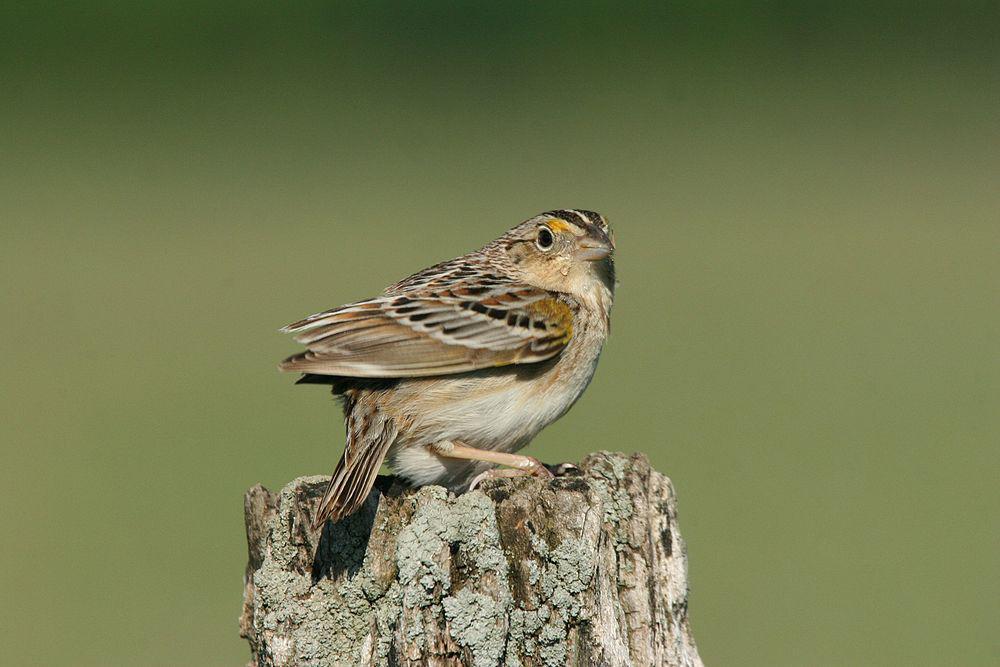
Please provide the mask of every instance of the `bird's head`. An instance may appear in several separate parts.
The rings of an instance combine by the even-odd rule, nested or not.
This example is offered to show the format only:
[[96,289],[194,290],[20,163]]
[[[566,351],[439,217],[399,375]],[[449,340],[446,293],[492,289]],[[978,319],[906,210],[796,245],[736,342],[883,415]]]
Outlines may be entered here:
[[614,237],[605,218],[593,211],[565,209],[550,211],[536,216],[515,227],[501,239],[509,260],[523,281],[541,288],[567,293],[579,298],[591,298],[597,290],[613,294],[615,281],[614,268]]

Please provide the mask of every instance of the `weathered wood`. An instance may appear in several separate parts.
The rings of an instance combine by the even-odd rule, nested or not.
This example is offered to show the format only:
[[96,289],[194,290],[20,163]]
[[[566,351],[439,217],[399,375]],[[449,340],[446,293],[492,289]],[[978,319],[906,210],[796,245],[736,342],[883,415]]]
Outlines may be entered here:
[[308,529],[328,477],[300,477],[275,494],[257,485],[247,492],[245,505],[249,555],[241,632],[250,641],[253,667],[299,665],[561,666],[566,665],[701,665],[687,619],[688,584],[685,547],[677,527],[675,494],[669,479],[650,468],[647,458],[602,452],[588,456],[578,474],[547,481],[530,478],[485,481],[482,489],[456,497],[437,486],[412,491],[388,478],[381,478],[362,510],[337,525],[327,525],[319,537]]

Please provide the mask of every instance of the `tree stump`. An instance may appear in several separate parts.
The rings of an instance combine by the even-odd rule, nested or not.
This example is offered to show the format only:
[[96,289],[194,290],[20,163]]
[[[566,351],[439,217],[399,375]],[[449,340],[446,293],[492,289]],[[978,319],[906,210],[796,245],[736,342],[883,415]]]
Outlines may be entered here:
[[479,490],[456,496],[437,486],[411,490],[389,477],[381,477],[361,511],[317,535],[308,528],[329,478],[321,476],[297,478],[276,494],[256,485],[244,496],[249,554],[241,629],[252,650],[251,667],[298,665],[562,666],[567,665],[701,666],[687,618],[688,596],[686,552],[676,522],[676,500],[670,480],[652,469],[644,456],[601,452],[588,456],[575,474],[550,480],[527,478],[487,480]]

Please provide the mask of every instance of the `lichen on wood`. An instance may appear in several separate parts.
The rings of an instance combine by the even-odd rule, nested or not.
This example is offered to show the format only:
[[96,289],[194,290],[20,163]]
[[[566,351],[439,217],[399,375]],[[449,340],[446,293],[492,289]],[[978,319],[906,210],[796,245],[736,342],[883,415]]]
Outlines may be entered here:
[[675,495],[669,479],[650,468],[645,456],[601,452],[587,457],[576,474],[549,480],[526,478],[487,480],[479,490],[457,496],[438,486],[411,490],[389,477],[381,477],[360,512],[315,534],[309,527],[328,477],[302,477],[275,494],[257,485],[246,492],[245,503],[249,554],[241,632],[250,642],[252,667],[299,665],[411,665],[495,667],[548,667],[568,665],[702,665],[687,620],[687,568],[685,547],[677,528]]

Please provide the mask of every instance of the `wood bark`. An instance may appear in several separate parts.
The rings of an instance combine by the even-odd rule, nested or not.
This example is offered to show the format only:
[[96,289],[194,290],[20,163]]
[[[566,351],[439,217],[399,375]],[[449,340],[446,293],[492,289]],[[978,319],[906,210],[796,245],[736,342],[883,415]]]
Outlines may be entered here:
[[406,665],[495,667],[576,665],[701,666],[689,625],[686,548],[677,527],[675,494],[669,479],[651,468],[645,456],[601,452],[587,456],[577,473],[550,480],[527,478],[489,480],[478,490],[456,496],[437,486],[411,490],[391,478],[382,476],[360,512],[317,533],[308,529],[328,477],[299,477],[276,494],[256,485],[244,496],[249,556],[240,632],[251,645],[251,667],[298,665]]

